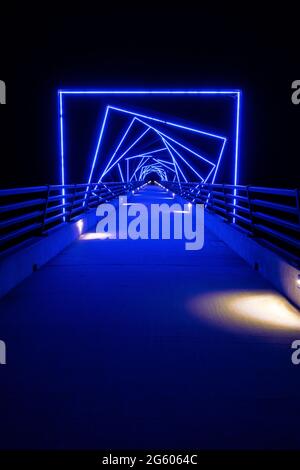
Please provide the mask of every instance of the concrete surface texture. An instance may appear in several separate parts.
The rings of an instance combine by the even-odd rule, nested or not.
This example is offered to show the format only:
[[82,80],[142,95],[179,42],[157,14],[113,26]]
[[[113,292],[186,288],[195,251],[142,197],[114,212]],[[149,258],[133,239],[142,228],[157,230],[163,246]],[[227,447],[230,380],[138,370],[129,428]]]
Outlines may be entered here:
[[[206,229],[204,248],[198,251],[186,251],[182,240],[100,240],[85,236],[75,242],[21,284],[0,301],[0,338],[7,346],[6,365],[0,365],[1,398],[0,403],[0,448],[77,449],[160,449],[164,448],[225,449],[300,448],[299,413],[300,366],[293,365],[291,359],[291,341],[300,338],[300,313],[218,238]],[[164,189],[147,187],[129,198],[133,202],[164,202],[172,205],[176,200]]]

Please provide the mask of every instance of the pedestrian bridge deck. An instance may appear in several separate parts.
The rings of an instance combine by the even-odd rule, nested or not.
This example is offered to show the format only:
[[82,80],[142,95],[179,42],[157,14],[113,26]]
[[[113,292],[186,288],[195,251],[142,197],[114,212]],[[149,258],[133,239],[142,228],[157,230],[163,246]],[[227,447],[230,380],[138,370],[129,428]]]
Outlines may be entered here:
[[[186,251],[181,240],[107,240],[79,239],[0,300],[0,336],[7,344],[7,365],[0,369],[1,391],[0,409],[1,423],[0,448],[158,448],[299,448],[299,400],[300,370],[291,363],[291,342],[300,337],[300,317],[298,311],[216,236],[206,229],[204,248],[198,251]],[[139,202],[149,202],[149,188],[129,197]],[[158,202],[173,203],[162,189],[157,189],[154,200]]]

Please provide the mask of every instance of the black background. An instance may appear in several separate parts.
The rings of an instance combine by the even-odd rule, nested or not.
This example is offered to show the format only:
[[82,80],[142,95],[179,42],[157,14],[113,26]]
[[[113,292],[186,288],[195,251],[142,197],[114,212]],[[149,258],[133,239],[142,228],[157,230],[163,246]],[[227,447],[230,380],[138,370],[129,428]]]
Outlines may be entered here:
[[300,129],[300,107],[291,103],[291,82],[300,78],[300,42],[299,38],[300,16],[294,7],[284,11],[273,6],[264,14],[258,9],[254,10],[243,4],[239,8],[229,9],[194,7],[161,9],[148,3],[143,9],[121,9],[116,5],[113,11],[80,9],[80,13],[67,15],[59,9],[47,14],[8,15],[1,19],[1,36],[0,77],[7,85],[7,106],[0,106],[0,123],[1,187],[58,183],[57,88],[72,88],[171,89],[240,88],[243,92],[242,137],[240,183],[293,187],[299,186]]

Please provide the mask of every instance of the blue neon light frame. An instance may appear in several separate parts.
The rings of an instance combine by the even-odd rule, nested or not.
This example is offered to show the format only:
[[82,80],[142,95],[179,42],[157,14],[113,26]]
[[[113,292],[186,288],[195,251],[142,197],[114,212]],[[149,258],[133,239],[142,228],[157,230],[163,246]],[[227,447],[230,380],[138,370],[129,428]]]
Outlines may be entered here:
[[[133,116],[133,118],[114,152],[101,175],[98,182],[100,182],[105,175],[111,170],[114,165],[118,163],[122,158],[130,149],[129,147],[113,164],[112,162],[129,131],[135,121],[142,123],[147,129],[151,129],[157,133],[160,137],[164,136],[171,140],[203,160],[212,165],[212,162],[173,139],[141,119],[141,118],[179,128],[208,137],[220,140],[224,142],[226,138],[217,134],[200,129],[196,129],[169,121],[167,121],[151,116],[131,111],[127,109],[117,107],[109,105],[107,106],[107,110],[117,111],[123,113]],[[95,164],[98,158],[101,138],[106,124],[106,119],[103,120],[98,142],[96,149],[88,183],[91,181]]]
[[[217,172],[218,165],[211,162],[186,146],[180,143],[166,134],[159,131],[154,127],[149,125],[135,116],[134,120],[138,121],[146,127],[146,131],[141,134],[130,147],[128,147],[116,161],[112,163],[113,158],[115,157],[118,150],[121,144],[124,140],[124,136],[127,135],[128,131],[131,127],[133,120],[130,124],[102,173],[98,181],[98,182],[102,181],[102,178],[108,174],[115,165],[120,165],[118,163],[135,144],[151,129],[161,138],[165,146],[164,148],[170,155],[172,160],[178,164],[176,159],[170,150],[171,145],[168,145],[166,141],[168,139],[182,147],[192,154],[197,156],[201,160],[205,161],[212,166],[212,170],[210,172],[208,176],[205,180],[206,181],[215,168]],[[179,157],[179,158],[185,162],[185,163],[197,176],[203,183],[204,178],[187,162],[177,150],[173,149]],[[217,162],[219,162],[225,146],[227,139],[224,137],[217,136],[199,131],[194,131],[203,134],[208,135],[211,137],[217,137],[218,139],[222,139],[223,143],[219,157]],[[95,165],[95,161],[98,156],[97,150],[94,157],[94,162],[92,168],[89,179],[90,183],[92,176],[92,172]],[[162,150],[160,149],[147,153],[154,153]],[[180,171],[186,182],[186,180],[180,168]],[[178,181],[180,181],[177,172]]]
[[[234,162],[234,171],[233,184],[238,185],[239,168],[240,148],[241,112],[241,100],[242,94],[241,90],[236,89],[224,90],[152,90],[154,91],[146,90],[116,90],[77,90],[61,89],[58,90],[59,106],[59,126],[60,146],[61,184],[66,185],[65,151],[64,132],[64,97],[68,96],[77,95],[145,95],[226,95],[236,97],[235,128],[235,139]],[[103,125],[100,134],[97,147],[99,148],[103,134],[104,125]],[[107,105],[106,109],[103,124],[106,122],[109,107]],[[93,161],[93,170],[96,161]],[[64,197],[64,188],[61,193]],[[218,165],[219,165],[221,157],[219,158]],[[223,153],[223,147],[221,154]],[[92,176],[93,171],[91,171]]]

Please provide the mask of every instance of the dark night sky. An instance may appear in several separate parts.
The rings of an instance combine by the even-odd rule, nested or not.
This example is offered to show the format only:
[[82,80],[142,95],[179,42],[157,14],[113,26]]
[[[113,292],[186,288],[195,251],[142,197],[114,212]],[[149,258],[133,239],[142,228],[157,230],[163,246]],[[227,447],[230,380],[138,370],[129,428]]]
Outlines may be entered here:
[[300,78],[299,14],[294,10],[285,12],[272,10],[265,18],[258,12],[205,11],[200,8],[186,12],[174,9],[159,11],[149,7],[143,11],[115,9],[113,13],[98,13],[94,11],[93,15],[61,16],[46,16],[39,19],[9,16],[2,22],[0,34],[1,46],[0,78],[7,82],[7,106],[0,106],[0,122],[1,186],[58,183],[58,139],[56,113],[56,92],[58,88],[74,87],[159,89],[168,88],[239,88],[243,90],[242,142],[241,153],[241,183],[294,187],[299,186],[300,128],[300,107],[291,103],[291,82]]

